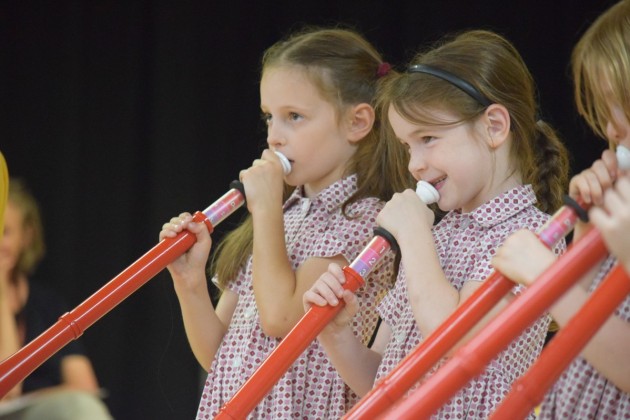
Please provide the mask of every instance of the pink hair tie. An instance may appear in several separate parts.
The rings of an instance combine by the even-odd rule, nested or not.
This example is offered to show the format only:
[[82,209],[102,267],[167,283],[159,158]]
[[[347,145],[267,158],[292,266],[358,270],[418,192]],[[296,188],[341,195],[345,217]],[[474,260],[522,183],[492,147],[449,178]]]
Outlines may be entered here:
[[377,75],[379,78],[384,76],[388,74],[392,67],[389,63],[385,62],[383,62],[379,64],[377,71]]

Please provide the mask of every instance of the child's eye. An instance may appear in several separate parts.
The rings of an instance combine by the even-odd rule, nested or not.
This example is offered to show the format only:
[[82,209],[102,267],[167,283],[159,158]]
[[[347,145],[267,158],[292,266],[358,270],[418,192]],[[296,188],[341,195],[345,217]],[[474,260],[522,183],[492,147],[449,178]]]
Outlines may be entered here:
[[428,143],[429,143],[436,139],[436,137],[432,136],[424,136],[423,138],[422,136],[422,140],[425,144]]
[[289,115],[289,119],[293,121],[297,121],[301,119],[302,117],[301,115],[294,112],[290,112]]

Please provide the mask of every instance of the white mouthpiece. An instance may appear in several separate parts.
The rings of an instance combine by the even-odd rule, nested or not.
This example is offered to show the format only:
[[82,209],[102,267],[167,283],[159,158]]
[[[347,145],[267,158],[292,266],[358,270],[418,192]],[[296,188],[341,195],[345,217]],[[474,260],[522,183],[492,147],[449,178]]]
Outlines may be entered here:
[[439,194],[437,190],[429,183],[422,180],[417,183],[416,193],[425,204],[431,204],[437,202],[439,199]]
[[619,168],[623,170],[630,170],[630,149],[627,148],[623,146],[619,145],[616,150],[616,154]]
[[284,174],[286,175],[291,172],[291,164],[287,158],[281,153],[277,151],[273,151],[279,158],[281,162],[283,169]]

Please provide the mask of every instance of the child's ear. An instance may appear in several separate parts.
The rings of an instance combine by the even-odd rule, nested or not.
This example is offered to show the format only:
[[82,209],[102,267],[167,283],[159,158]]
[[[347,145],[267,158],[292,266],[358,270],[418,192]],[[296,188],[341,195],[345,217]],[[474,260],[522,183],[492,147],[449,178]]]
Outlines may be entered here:
[[347,114],[349,118],[348,131],[348,140],[353,143],[361,140],[367,136],[372,129],[375,121],[375,112],[372,106],[366,103],[362,103],[351,107]]
[[495,103],[487,107],[484,113],[484,117],[483,118],[487,128],[488,138],[487,140],[491,148],[496,148],[503,144],[510,134],[511,122],[509,113],[505,106]]

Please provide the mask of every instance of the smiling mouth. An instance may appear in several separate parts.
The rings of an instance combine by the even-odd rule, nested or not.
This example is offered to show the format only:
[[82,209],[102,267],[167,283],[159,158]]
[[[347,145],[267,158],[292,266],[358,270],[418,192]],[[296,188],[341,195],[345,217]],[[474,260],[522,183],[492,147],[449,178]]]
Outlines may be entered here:
[[444,177],[442,177],[428,182],[434,187],[434,188],[439,189],[443,183],[447,178],[445,175]]

